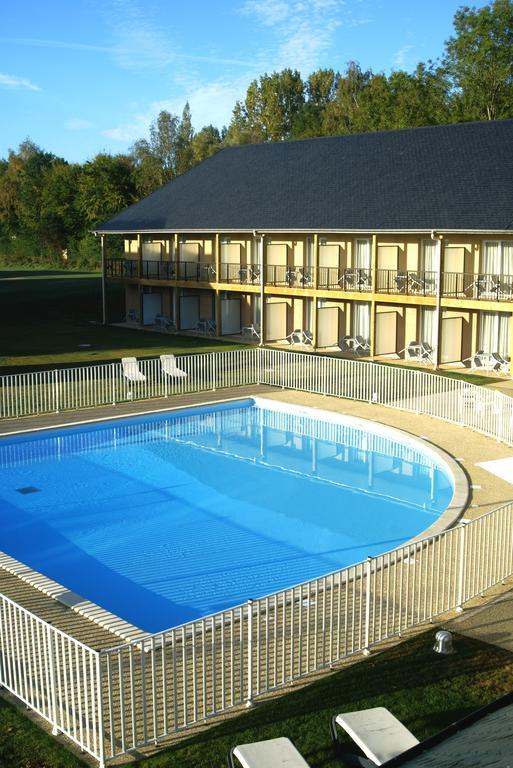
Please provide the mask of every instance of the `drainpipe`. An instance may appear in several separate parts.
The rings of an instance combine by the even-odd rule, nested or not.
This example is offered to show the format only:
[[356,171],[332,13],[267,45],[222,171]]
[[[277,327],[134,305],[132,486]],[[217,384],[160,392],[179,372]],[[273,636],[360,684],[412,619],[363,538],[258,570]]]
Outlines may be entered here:
[[439,367],[440,363],[441,333],[441,300],[442,266],[442,251],[443,235],[440,235],[433,229],[430,234],[431,239],[437,242],[437,277],[436,298],[435,321],[435,331],[434,336],[436,344],[435,349],[435,354],[433,363],[435,371]]
[[102,280],[101,278],[102,301],[102,324],[106,326],[107,318],[106,285],[106,265],[105,242],[105,235],[100,235],[101,251],[101,272]]

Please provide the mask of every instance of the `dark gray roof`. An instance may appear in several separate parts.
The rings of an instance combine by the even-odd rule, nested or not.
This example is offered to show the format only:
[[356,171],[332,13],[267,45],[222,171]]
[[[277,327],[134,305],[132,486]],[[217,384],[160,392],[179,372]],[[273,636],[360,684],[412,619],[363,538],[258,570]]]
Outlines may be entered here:
[[199,230],[226,232],[236,230],[398,230],[513,230],[513,120],[481,122],[226,148],[99,227],[98,232],[184,231]]

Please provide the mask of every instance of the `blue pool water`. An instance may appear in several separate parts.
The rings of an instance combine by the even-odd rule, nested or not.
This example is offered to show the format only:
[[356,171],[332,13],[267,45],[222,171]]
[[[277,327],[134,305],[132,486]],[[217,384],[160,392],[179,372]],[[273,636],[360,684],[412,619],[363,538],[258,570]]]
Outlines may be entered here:
[[431,525],[451,501],[453,489],[447,470],[428,454],[387,437],[384,431],[371,432],[316,411],[295,413],[275,403],[265,407],[249,399],[232,404],[191,409],[26,435],[0,440],[0,549],[146,631],[158,631],[327,573],[397,546]]

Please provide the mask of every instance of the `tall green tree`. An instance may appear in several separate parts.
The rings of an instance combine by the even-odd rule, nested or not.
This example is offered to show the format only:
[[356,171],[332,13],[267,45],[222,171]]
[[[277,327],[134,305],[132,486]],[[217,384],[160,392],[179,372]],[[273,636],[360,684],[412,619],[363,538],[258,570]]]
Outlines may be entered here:
[[219,130],[211,124],[203,127],[199,132],[195,133],[192,139],[192,147],[194,164],[198,164],[212,155],[220,149],[222,140]]
[[457,11],[454,18],[455,35],[447,40],[444,62],[448,74],[452,80],[454,88],[454,110],[458,110],[461,119],[480,120],[494,120],[513,116],[513,0],[495,0],[481,8],[463,6]]
[[84,218],[85,224],[88,229],[93,229],[138,199],[134,182],[132,161],[130,157],[125,155],[112,156],[107,154],[98,154],[94,159],[85,163],[79,181],[77,206],[80,213]]
[[194,166],[194,154],[192,145],[194,134],[192,123],[191,113],[188,101],[183,110],[181,120],[178,127],[175,158],[175,175],[181,175]]

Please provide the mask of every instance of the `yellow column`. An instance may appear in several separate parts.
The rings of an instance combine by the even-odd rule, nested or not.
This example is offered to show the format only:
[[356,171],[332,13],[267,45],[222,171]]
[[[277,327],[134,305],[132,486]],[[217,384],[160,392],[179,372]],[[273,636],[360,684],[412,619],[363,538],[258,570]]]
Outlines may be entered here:
[[442,341],[442,332],[443,328],[442,323],[441,294],[442,296],[442,277],[444,270],[444,241],[443,236],[440,235],[438,241],[438,269],[437,280],[435,329],[436,327],[435,343],[436,345],[435,350],[434,369],[436,370],[440,365]]
[[509,346],[510,366],[510,377],[513,377],[513,312],[510,318],[510,342]]
[[215,262],[216,282],[220,283],[221,279],[221,270],[220,247],[220,234],[216,232],[214,241],[215,255],[214,253],[215,258]]
[[220,292],[217,288],[215,291],[215,304],[214,308],[215,312],[216,336],[220,336],[222,331],[221,324],[221,303]]
[[376,282],[377,256],[377,236],[375,233],[372,237],[371,252],[371,287],[372,295],[370,311],[370,327],[369,332],[370,336],[369,340],[370,352],[370,356],[373,357],[375,353],[375,330],[376,308],[376,300],[375,296]]
[[312,309],[312,348],[315,349],[317,348],[317,295],[312,300],[313,304]]
[[317,290],[318,286],[318,281],[319,259],[319,236],[315,232],[313,242],[313,261],[314,283],[314,289]]

